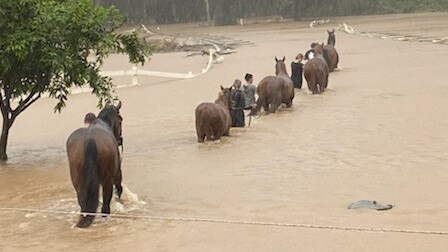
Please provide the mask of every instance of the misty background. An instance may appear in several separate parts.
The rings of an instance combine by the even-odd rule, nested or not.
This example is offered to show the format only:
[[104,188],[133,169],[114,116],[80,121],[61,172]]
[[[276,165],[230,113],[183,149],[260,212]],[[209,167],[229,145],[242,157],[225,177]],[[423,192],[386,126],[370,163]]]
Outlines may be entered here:
[[105,6],[115,5],[128,19],[128,22],[132,24],[143,23],[156,23],[161,24],[195,22],[208,22],[215,25],[227,25],[236,24],[239,18],[253,18],[265,16],[280,16],[284,18],[293,18],[296,20],[319,17],[376,14],[421,12],[444,11],[448,10],[448,0],[94,0],[95,3]]

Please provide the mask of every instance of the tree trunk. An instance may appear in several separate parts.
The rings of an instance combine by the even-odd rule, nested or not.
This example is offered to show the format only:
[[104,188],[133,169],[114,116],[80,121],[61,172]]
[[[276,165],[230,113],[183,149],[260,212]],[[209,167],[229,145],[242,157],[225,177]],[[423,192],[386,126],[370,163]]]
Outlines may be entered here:
[[205,0],[206,9],[207,21],[208,25],[211,26],[212,24],[211,16],[210,11],[210,9],[209,0]]
[[8,159],[6,151],[8,138],[10,129],[12,124],[12,119],[6,118],[4,116],[3,121],[3,123],[1,135],[0,140],[0,161],[5,161]]

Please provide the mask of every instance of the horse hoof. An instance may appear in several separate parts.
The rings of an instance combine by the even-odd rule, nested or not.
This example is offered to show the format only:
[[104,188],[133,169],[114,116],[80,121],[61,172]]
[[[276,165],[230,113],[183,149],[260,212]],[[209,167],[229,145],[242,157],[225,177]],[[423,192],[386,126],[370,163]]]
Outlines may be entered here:
[[122,186],[116,186],[116,193],[118,197],[118,199],[120,199],[122,194],[123,190]]
[[78,222],[76,226],[76,227],[81,228],[86,228],[90,226],[92,224],[95,217],[96,216],[90,215],[86,216],[80,215]]

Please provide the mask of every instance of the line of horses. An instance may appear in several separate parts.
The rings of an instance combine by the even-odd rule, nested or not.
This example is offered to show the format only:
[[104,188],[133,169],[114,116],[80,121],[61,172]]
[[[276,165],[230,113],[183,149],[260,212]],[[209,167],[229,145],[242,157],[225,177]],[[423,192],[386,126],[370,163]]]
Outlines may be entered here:
[[[109,105],[104,108],[90,126],[75,130],[69,137],[66,144],[72,182],[77,194],[78,203],[82,209],[76,227],[85,228],[92,224],[99,204],[99,188],[102,187],[103,201],[101,213],[107,216],[110,212],[110,202],[112,198],[114,186],[117,195],[120,199],[123,190],[122,183],[121,158],[119,148],[123,141],[122,134],[122,118],[120,114],[122,103],[120,102],[116,105]],[[215,103],[202,103],[196,109],[196,127],[198,142],[218,140],[223,136],[228,136],[231,125],[231,118],[229,112],[232,108],[232,88],[225,88],[221,86],[221,90]],[[262,109],[268,113],[274,113],[283,102],[287,108],[292,106],[295,93],[293,83],[287,72],[284,58],[280,60],[276,58],[276,75],[266,77],[260,81],[257,89],[258,99],[255,106],[248,115],[256,115]],[[328,74],[336,68],[339,58],[335,49],[335,37],[334,30],[329,32],[328,45],[313,43],[313,50],[315,57],[306,63],[304,69],[304,75],[308,83],[309,90],[314,94],[318,94],[324,92],[328,85]]]
[[[219,140],[223,136],[229,136],[231,124],[230,110],[232,109],[232,105],[231,88],[225,88],[221,85],[221,90],[215,103],[205,102],[197,106],[195,113],[196,119],[195,123],[198,142]],[[285,57],[279,61],[276,56],[275,76],[269,76],[262,79],[258,85],[257,90],[258,97],[255,108],[254,107],[248,115],[251,116],[258,114],[262,109],[268,113],[275,113],[278,108],[284,103],[288,109],[292,106],[295,93],[293,83],[287,72],[285,62]],[[339,56],[335,47],[336,42],[335,29],[328,31],[328,36],[327,45],[316,43],[312,43],[311,47],[314,57],[308,60],[304,67],[303,74],[307,82],[309,90],[314,94],[319,94],[325,91],[328,86],[329,73],[338,68]]]

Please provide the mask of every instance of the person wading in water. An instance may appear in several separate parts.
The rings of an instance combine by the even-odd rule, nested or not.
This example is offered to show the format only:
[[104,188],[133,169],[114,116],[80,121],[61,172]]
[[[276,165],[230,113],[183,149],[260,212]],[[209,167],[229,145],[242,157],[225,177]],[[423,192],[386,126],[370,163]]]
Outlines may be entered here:
[[253,85],[253,75],[248,73],[245,76],[246,84],[243,86],[245,102],[245,109],[248,110],[249,110],[255,107],[256,105],[256,101],[255,97],[256,89],[255,85]]
[[295,59],[291,64],[291,68],[292,72],[291,78],[293,82],[295,88],[301,89],[303,80],[302,76],[303,70],[303,63],[300,62],[303,60],[303,56],[301,53],[297,55]]
[[86,128],[90,127],[93,122],[95,121],[96,117],[93,113],[90,113],[86,114],[86,115],[84,119],[84,123]]
[[318,44],[314,42],[313,42],[310,47],[312,48],[306,52],[304,58],[305,60],[309,60],[315,57],[314,47]]
[[234,105],[231,110],[230,113],[232,121],[232,127],[244,127],[245,125],[245,118],[244,111],[243,111],[245,107],[245,98],[243,93],[241,89],[242,85],[241,81],[237,79],[238,80],[235,80],[233,85],[235,89],[232,89],[232,98]]

